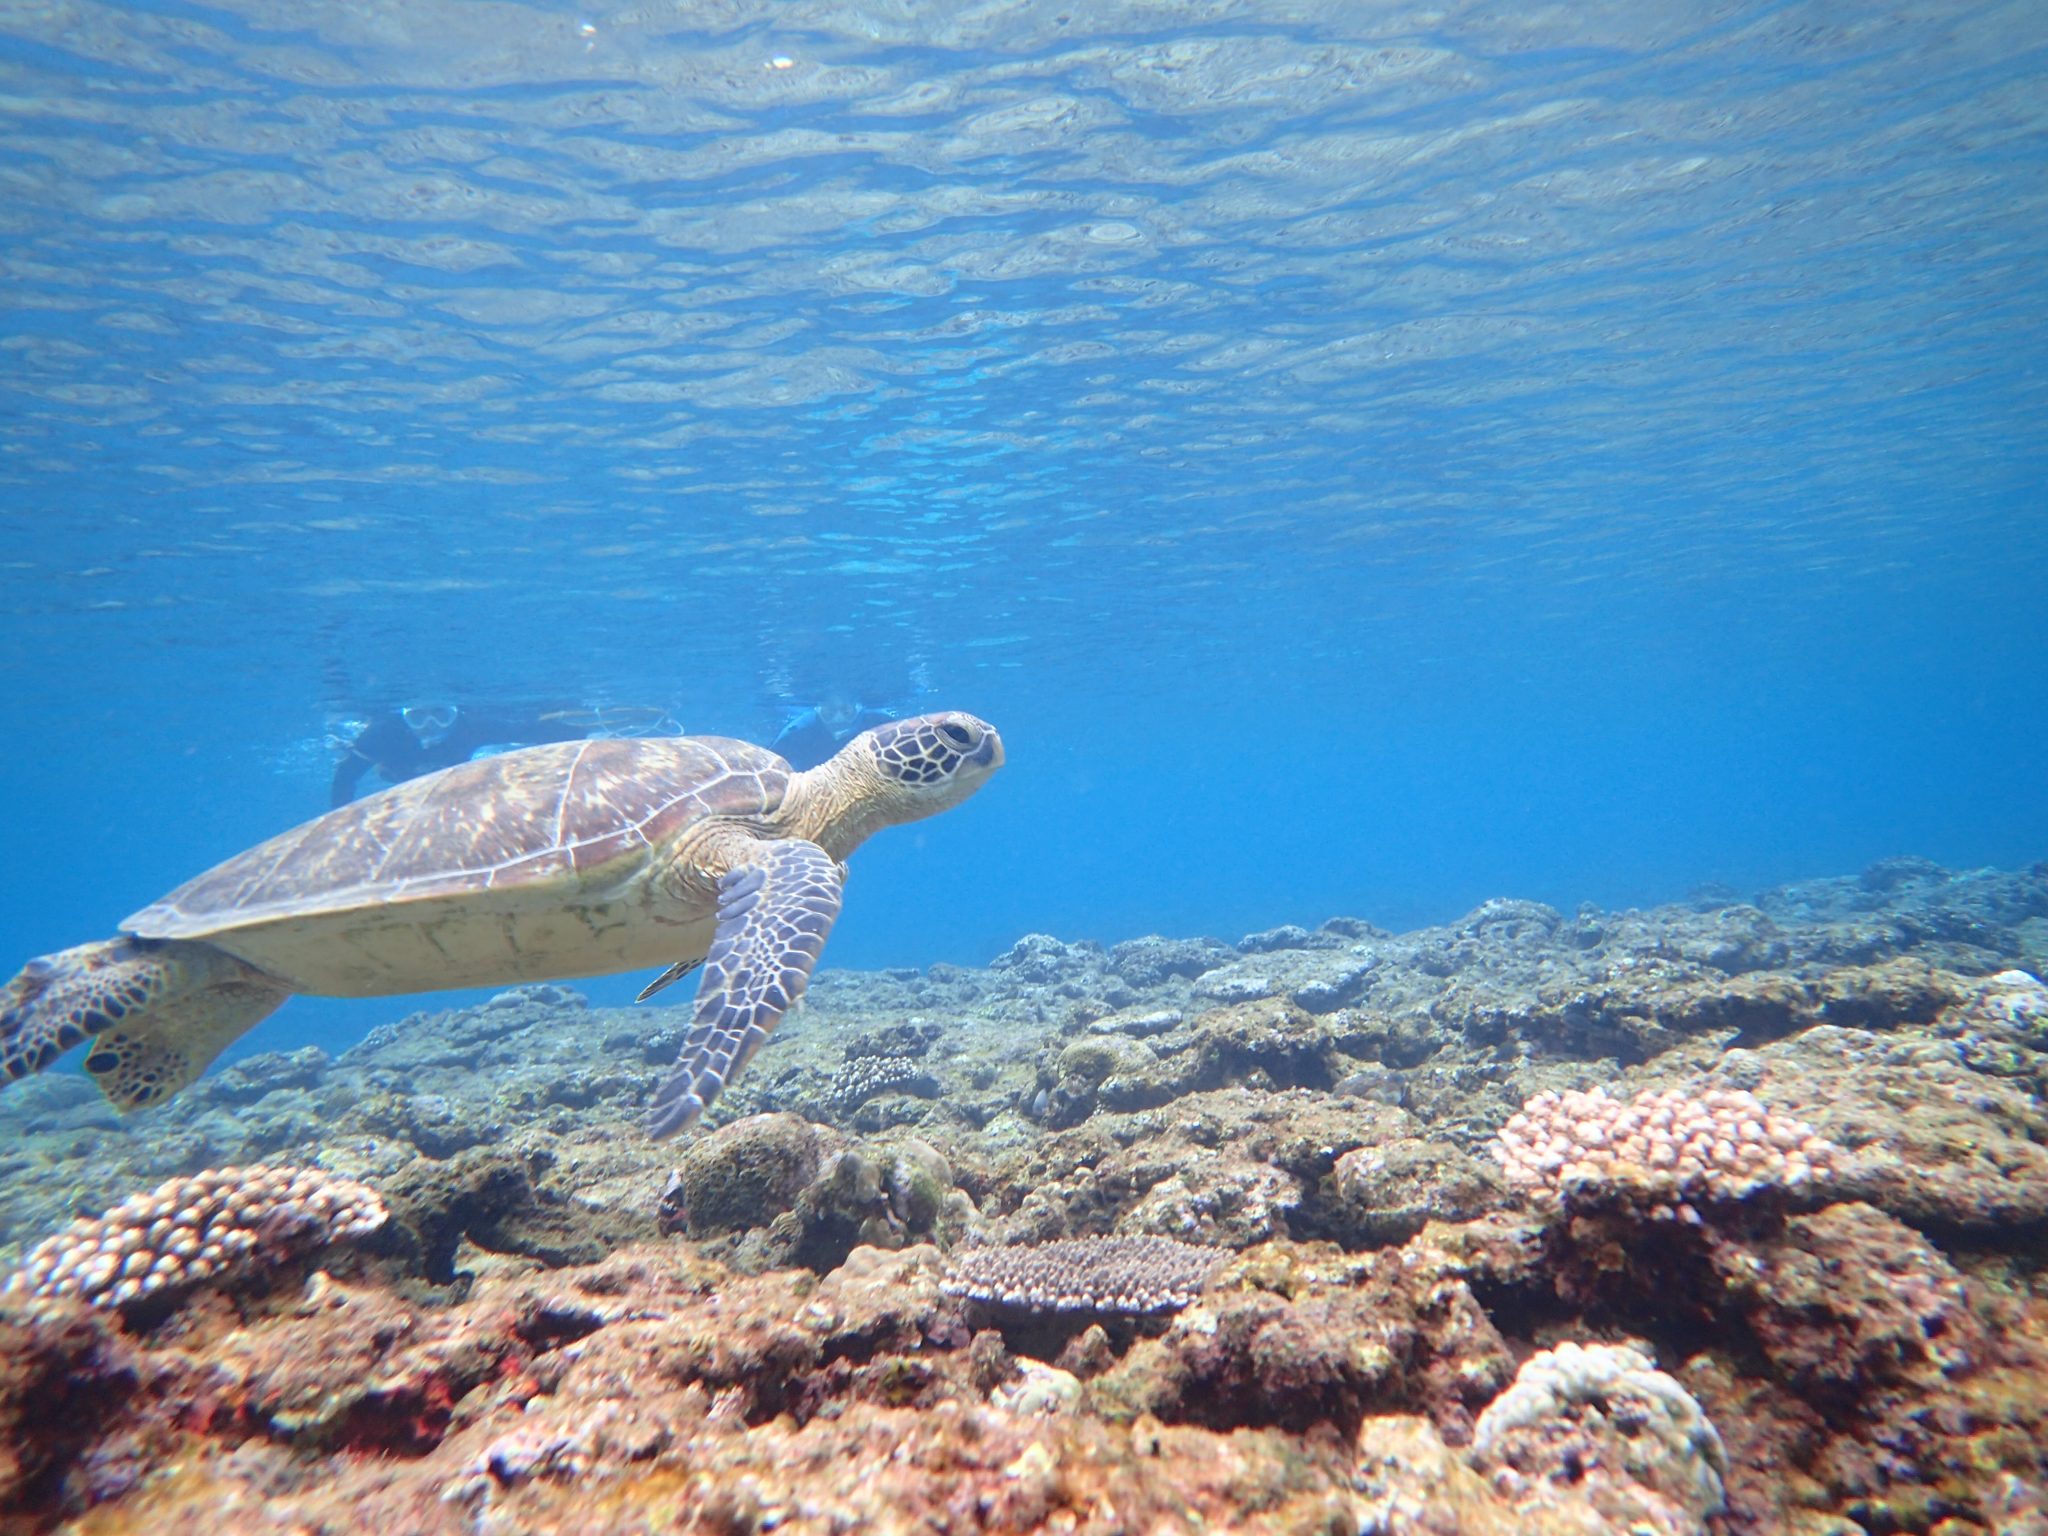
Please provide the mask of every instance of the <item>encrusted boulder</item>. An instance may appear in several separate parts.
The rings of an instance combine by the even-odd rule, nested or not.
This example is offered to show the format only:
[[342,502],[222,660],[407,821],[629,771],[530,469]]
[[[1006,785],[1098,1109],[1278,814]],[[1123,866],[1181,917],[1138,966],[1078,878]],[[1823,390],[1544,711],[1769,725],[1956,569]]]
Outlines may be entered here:
[[1811,1122],[1820,1134],[1849,1152],[1835,1167],[1832,1188],[1838,1198],[1862,1200],[1927,1230],[1971,1230],[1991,1238],[2048,1224],[2048,1105],[2021,1080],[1974,1066],[1964,1041],[1919,1032],[1901,1035],[1822,1025],[1752,1052],[1730,1052],[1714,1070],[1718,1079],[1730,1068],[1775,1106]]
[[1274,996],[1279,989],[1272,975],[1266,970],[1238,965],[1230,965],[1203,973],[1193,982],[1191,990],[1195,997],[1228,1005],[1249,1002]]
[[1641,1351],[1625,1345],[1565,1343],[1535,1354],[1522,1364],[1511,1387],[1486,1407],[1475,1425],[1470,1455],[1474,1465],[1493,1474],[1494,1487],[1508,1493],[1540,1496],[1546,1485],[1577,1489],[1615,1527],[1665,1536],[1705,1536],[1707,1518],[1723,1511],[1729,1462],[1721,1437],[1690,1393]]
[[1246,935],[1239,940],[1237,947],[1243,954],[1266,953],[1274,951],[1332,947],[1340,942],[1334,934],[1312,934],[1300,925],[1287,924]]
[[1218,1087],[1226,1083],[1249,1083],[1255,1086],[1328,1088],[1334,1080],[1337,1057],[1329,1033],[1315,1018],[1282,999],[1261,999],[1214,1011],[1197,1019],[1194,1029],[1192,1088]]
[[823,1271],[834,1268],[857,1243],[893,1249],[935,1236],[956,1236],[973,1213],[971,1202],[956,1187],[948,1161],[926,1142],[899,1133],[870,1142],[853,1141],[838,1132],[784,1112],[747,1117],[719,1128],[687,1149],[664,1197],[670,1225],[680,1225],[693,1239],[720,1240],[716,1249],[739,1268],[754,1270],[793,1263]]
[[1192,979],[1236,959],[1238,953],[1228,945],[1215,939],[1174,939],[1153,935],[1112,945],[1109,954],[1110,967],[1129,985],[1142,990],[1157,987],[1175,978]]
[[1503,1205],[1508,1200],[1508,1185],[1498,1169],[1449,1142],[1404,1135],[1385,1142],[1353,1148],[1337,1159],[1330,1182],[1334,1197],[1325,1211],[1324,1222],[1349,1247],[1379,1247],[1404,1243],[1431,1221],[1466,1222]]
[[1463,1435],[1476,1409],[1506,1385],[1512,1370],[1509,1349],[1463,1281],[1405,1266],[1397,1252],[1369,1259],[1331,1259],[1285,1244],[1270,1244],[1242,1255],[1213,1280],[1209,1292],[1177,1316],[1161,1338],[1140,1340],[1120,1363],[1088,1385],[1088,1402],[1113,1418],[1148,1413],[1162,1420],[1220,1427],[1277,1426],[1301,1432],[1321,1422],[1351,1435],[1367,1414],[1422,1411]]
[[780,1112],[745,1117],[721,1126],[687,1146],[677,1164],[676,1175],[691,1237],[711,1237],[761,1226],[794,1209],[800,1196],[817,1180],[827,1157],[844,1147],[844,1137],[791,1113]]
[[1377,961],[1372,960],[1346,959],[1340,957],[1295,983],[1290,992],[1291,1001],[1310,1014],[1328,1014],[1358,1001],[1368,993]]
[[1484,939],[1496,943],[1522,944],[1547,939],[1558,931],[1564,920],[1556,909],[1544,903],[1517,898],[1493,898],[1482,903],[1456,922],[1454,928],[1459,937]]
[[991,969],[1022,983],[1039,986],[1050,986],[1079,974],[1086,969],[1085,958],[1086,952],[1046,934],[1034,933],[1023,936],[1006,951],[989,962]]

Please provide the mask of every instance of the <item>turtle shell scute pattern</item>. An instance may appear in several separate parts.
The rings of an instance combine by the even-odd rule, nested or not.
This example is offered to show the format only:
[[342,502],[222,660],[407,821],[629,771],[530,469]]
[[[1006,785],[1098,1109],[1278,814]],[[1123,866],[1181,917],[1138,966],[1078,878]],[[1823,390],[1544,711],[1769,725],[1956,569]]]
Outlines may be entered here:
[[563,881],[645,855],[682,828],[711,815],[766,821],[781,807],[790,773],[781,757],[746,743],[714,737],[582,740],[531,748],[457,765],[343,807],[231,858],[138,913],[122,926],[143,938],[200,937],[269,918],[340,912],[371,902],[383,904]]

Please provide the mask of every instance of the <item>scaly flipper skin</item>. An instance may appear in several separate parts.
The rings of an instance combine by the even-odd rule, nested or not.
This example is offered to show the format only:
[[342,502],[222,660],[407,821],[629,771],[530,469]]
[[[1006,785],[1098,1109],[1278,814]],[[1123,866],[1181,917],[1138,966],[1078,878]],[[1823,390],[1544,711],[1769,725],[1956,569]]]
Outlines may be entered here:
[[224,1047],[282,1004],[291,990],[223,951],[199,942],[137,940],[125,937],[78,946],[32,960],[0,992],[0,1070],[13,1080],[43,1069],[74,1046],[92,1040],[85,1065],[110,1101],[124,1112],[163,1100],[199,1076]]
[[719,882],[716,935],[706,958],[691,1028],[674,1069],[655,1094],[646,1125],[651,1137],[662,1140],[690,1127],[742,1069],[804,990],[842,903],[843,870],[819,845],[799,839],[757,843]]

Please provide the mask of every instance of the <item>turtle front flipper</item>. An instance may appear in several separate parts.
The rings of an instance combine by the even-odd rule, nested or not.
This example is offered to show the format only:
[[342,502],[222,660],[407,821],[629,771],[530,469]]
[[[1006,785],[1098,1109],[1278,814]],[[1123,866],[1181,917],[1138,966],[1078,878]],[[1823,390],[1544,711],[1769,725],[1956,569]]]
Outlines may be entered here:
[[805,988],[841,905],[843,870],[819,845],[805,840],[776,840],[757,843],[719,881],[716,933],[705,960],[691,1027],[672,1072],[657,1090],[646,1122],[650,1136],[661,1140],[690,1127],[745,1066]]
[[0,992],[0,1069],[10,1081],[44,1069],[77,1044],[94,1042],[85,1064],[109,1100],[123,1112],[165,1100],[201,1074],[221,1050],[277,1008],[291,991],[223,950],[197,942],[139,940],[125,937],[78,946],[31,960]]

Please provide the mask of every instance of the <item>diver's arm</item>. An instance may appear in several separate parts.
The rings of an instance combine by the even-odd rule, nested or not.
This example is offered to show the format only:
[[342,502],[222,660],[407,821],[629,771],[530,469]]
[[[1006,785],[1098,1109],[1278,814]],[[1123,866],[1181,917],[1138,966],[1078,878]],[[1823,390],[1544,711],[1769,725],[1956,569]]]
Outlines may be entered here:
[[793,708],[788,714],[784,723],[769,743],[770,749],[779,753],[783,751],[785,744],[793,742],[821,727],[820,712],[814,707]]
[[890,706],[860,705],[846,733],[847,738],[862,731],[902,718],[901,712]]
[[357,734],[336,766],[331,786],[331,803],[337,807],[351,800],[364,773],[374,768],[388,783],[396,783],[421,769],[408,761],[419,751],[411,731],[396,714],[383,714],[375,717]]
[[330,804],[333,809],[348,804],[354,798],[356,787],[362,775],[371,765],[370,761],[351,746],[335,765],[330,790]]

